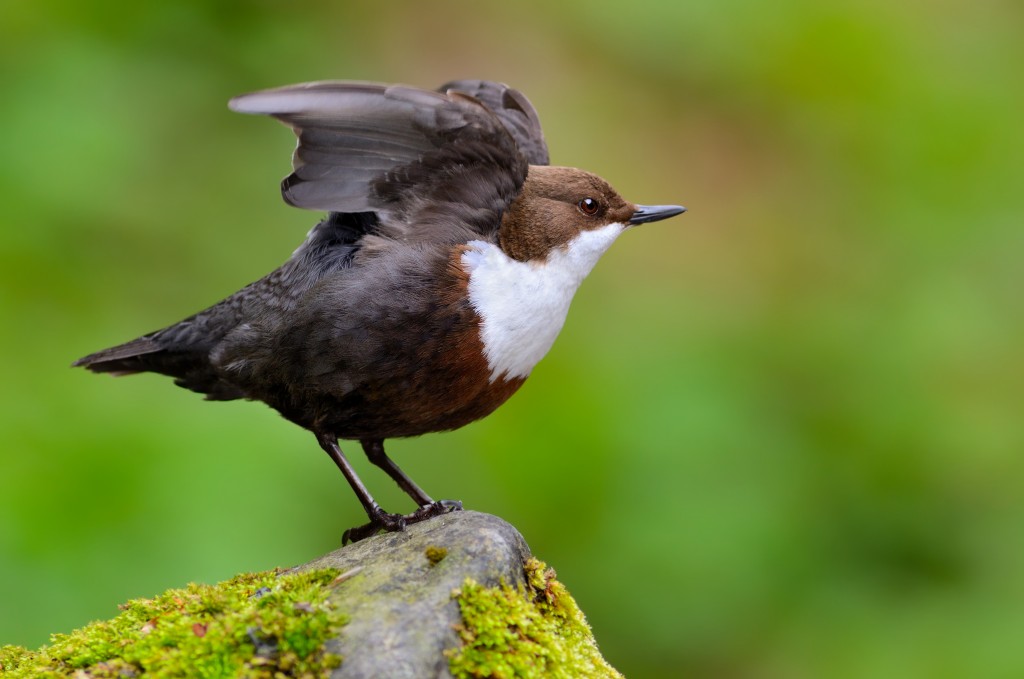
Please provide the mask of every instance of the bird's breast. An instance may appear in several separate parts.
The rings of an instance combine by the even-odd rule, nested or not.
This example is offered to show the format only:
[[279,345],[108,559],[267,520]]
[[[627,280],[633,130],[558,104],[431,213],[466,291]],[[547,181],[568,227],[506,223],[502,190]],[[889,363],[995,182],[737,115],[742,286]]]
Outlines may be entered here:
[[573,296],[582,277],[550,260],[546,262],[522,262],[509,257],[495,244],[473,240],[465,246],[460,255],[460,263],[467,276],[467,293],[470,303],[480,319],[479,334],[491,381],[501,378],[525,378],[550,349],[563,325]]
[[551,249],[543,259],[520,261],[510,257],[496,244],[482,241],[471,241],[462,247],[459,263],[467,278],[467,293],[472,306],[480,318],[480,336],[492,381],[500,377],[524,379],[549,350],[563,325],[574,293],[600,257],[626,228],[622,223],[610,223],[594,229],[582,231],[563,245]]

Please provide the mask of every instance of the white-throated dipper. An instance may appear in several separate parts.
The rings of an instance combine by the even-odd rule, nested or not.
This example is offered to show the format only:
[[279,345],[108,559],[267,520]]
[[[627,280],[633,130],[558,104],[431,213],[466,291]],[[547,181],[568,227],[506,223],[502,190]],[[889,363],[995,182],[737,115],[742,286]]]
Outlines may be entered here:
[[[606,249],[629,227],[681,214],[683,206],[630,204],[600,177],[578,169],[551,166],[536,110],[521,93],[502,84],[469,80],[450,82],[434,92],[398,85],[337,81],[308,83],[244,95],[229,102],[235,112],[270,115],[292,127],[298,138],[290,175],[281,182],[284,199],[293,206],[329,212],[283,266],[215,305],[169,327],[77,360],[73,365],[118,375],[150,371],[174,377],[176,384],[217,400],[262,400],[291,421],[311,431],[348,480],[370,518],[368,524],[344,532],[343,543],[462,507],[458,501],[434,501],[385,454],[383,440],[459,428],[491,413],[521,386],[560,332],[575,291]],[[383,512],[339,448],[338,439],[358,439],[370,461],[382,469],[418,504],[408,516]]]

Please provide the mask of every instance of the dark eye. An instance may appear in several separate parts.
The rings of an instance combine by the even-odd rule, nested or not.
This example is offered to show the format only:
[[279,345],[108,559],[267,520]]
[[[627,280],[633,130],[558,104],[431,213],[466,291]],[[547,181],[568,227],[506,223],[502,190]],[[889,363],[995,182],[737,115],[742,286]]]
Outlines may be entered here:
[[584,215],[591,216],[596,215],[600,208],[600,206],[597,200],[588,197],[581,200],[577,203],[577,207]]

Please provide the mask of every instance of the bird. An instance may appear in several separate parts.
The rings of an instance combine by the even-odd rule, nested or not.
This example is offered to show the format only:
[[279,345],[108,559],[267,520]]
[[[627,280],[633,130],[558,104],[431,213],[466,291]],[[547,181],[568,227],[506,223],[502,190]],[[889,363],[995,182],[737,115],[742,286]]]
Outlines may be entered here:
[[[343,474],[367,514],[368,523],[344,531],[343,544],[463,508],[459,500],[434,500],[385,453],[385,440],[457,429],[490,414],[518,390],[557,338],[577,288],[611,244],[628,229],[685,212],[679,205],[638,205],[623,199],[604,178],[580,169],[552,165],[537,111],[523,93],[499,82],[458,79],[433,90],[394,84],[340,80],[312,82],[253,92],[229,100],[234,112],[270,116],[291,127],[297,137],[291,172],[281,183],[282,198],[291,206],[327,213],[283,265],[223,300],[175,324],[79,359],[72,365],[117,376],[148,372],[171,376],[176,384],[215,401],[242,399],[263,402],[290,421],[311,432]],[[388,513],[378,504],[341,449],[339,440],[358,441],[370,462],[385,471],[417,505],[411,514]]]

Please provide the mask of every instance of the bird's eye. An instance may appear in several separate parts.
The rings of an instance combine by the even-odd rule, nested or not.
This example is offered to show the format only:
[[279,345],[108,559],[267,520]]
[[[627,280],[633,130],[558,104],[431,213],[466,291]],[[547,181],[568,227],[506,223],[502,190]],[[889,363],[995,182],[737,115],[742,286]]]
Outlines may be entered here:
[[581,213],[587,216],[592,216],[597,214],[600,208],[600,206],[597,200],[588,197],[581,200],[576,204]]

